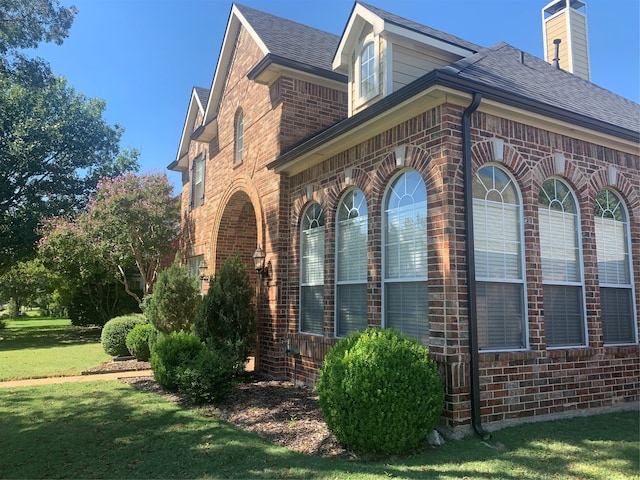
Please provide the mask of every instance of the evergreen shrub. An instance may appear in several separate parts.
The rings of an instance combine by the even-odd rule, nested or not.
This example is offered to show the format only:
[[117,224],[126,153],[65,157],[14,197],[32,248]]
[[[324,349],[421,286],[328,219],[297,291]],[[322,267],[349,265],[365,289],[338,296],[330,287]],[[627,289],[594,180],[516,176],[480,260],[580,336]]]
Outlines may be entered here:
[[200,299],[199,289],[197,283],[197,279],[189,275],[185,267],[176,262],[159,274],[151,295],[144,299],[144,313],[158,331],[166,334],[181,331],[187,332],[191,330],[191,326],[194,320],[197,305]]
[[126,356],[131,355],[126,344],[126,339],[129,332],[137,325],[145,324],[147,322],[145,318],[142,314],[131,314],[113,318],[106,322],[102,330],[101,337],[101,341],[104,351],[108,354],[114,356]]
[[429,356],[428,349],[395,330],[370,328],[342,339],[328,351],[316,386],[323,415],[329,429],[343,446],[355,452],[382,455],[408,454],[422,444],[438,422],[444,406],[444,391],[439,376],[436,363]]
[[151,354],[150,365],[153,371],[155,380],[164,388],[170,391],[178,391],[179,381],[178,379],[184,370],[190,367],[194,361],[206,347],[197,336],[191,333],[183,332],[173,332],[158,339]]
[[239,254],[227,259],[210,283],[208,291],[198,306],[193,329],[200,339],[211,349],[221,349],[229,352],[243,365],[252,352],[256,344],[257,328],[256,311],[253,302],[254,288],[251,286],[247,272],[247,267],[240,259]]
[[153,338],[157,335],[157,331],[153,325],[149,324],[143,324],[139,325],[136,325],[127,335],[125,343],[130,353],[135,356],[136,359],[140,361],[148,361],[150,357],[151,345]]
[[178,370],[176,381],[180,392],[185,394],[195,403],[218,403],[225,399],[232,390],[236,384],[236,371],[242,367],[234,357],[224,350],[204,348],[184,369]]

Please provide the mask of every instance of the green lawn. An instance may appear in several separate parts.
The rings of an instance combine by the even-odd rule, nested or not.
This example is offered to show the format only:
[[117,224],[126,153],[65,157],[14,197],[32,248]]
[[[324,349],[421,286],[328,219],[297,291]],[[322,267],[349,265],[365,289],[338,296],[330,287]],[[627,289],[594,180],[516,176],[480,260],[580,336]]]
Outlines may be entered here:
[[100,329],[96,328],[71,326],[69,319],[56,319],[33,317],[27,317],[23,319],[6,321],[8,327],[0,330],[0,381],[16,379],[77,375],[88,368],[95,366],[111,358],[103,351],[100,341]]
[[430,448],[409,457],[372,461],[318,458],[295,453],[273,445],[207,415],[205,410],[185,410],[151,393],[144,393],[117,381],[49,385],[40,387],[0,389],[0,476],[4,478],[314,478],[393,478],[486,479],[495,478],[518,479],[619,479],[638,478],[640,442],[638,438],[639,412],[627,412],[518,426],[495,432],[491,440],[484,442],[475,437],[448,442],[442,447]]

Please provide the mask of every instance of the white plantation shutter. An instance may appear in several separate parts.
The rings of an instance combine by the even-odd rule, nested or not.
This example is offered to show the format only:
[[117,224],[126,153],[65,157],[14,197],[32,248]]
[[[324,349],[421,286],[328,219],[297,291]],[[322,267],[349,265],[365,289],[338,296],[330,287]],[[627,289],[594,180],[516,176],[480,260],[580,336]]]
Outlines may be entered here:
[[427,197],[426,186],[417,171],[406,171],[394,181],[385,198],[384,279],[384,306],[385,326],[399,330],[424,344],[428,343],[429,332],[428,309],[427,271]]
[[519,206],[483,200],[474,199],[474,230],[476,275],[480,278],[520,279],[522,276],[521,272],[520,211]]
[[351,190],[341,201],[338,209],[336,233],[337,237],[336,246],[337,250],[336,259],[336,336],[344,336],[367,327],[367,272],[368,262],[367,257],[368,213],[363,194],[360,190]]
[[611,218],[595,217],[595,230],[597,250],[598,272],[601,284],[626,285],[630,284],[629,261],[626,238],[626,224]]
[[323,334],[324,298],[324,250],[325,234],[324,217],[322,210],[318,204],[313,204],[306,209],[303,218],[301,236],[301,265],[300,288],[300,332],[319,334]]
[[520,349],[525,348],[527,343],[526,326],[526,314],[524,306],[524,273],[522,249],[521,210],[520,196],[515,183],[508,174],[494,164],[479,168],[473,183],[473,209],[474,247],[476,274],[476,308],[479,346],[480,350]]
[[580,242],[578,241],[579,219],[573,193],[560,179],[551,178],[543,183],[539,196],[539,206],[538,211],[543,284],[545,334],[547,346],[552,348],[580,346],[586,345],[586,331],[584,305],[584,281],[582,275]]
[[541,207],[539,211],[540,233],[540,245],[542,260],[543,279],[547,280],[573,282],[579,281],[580,272],[578,267],[579,251],[577,236],[577,215]]
[[595,231],[600,292],[600,298],[603,338],[605,344],[622,344],[635,343],[636,339],[635,324],[635,308],[633,304],[634,291],[630,271],[631,260],[630,251],[630,242],[626,220],[627,216],[621,201],[613,191],[603,190],[597,195],[595,214]]

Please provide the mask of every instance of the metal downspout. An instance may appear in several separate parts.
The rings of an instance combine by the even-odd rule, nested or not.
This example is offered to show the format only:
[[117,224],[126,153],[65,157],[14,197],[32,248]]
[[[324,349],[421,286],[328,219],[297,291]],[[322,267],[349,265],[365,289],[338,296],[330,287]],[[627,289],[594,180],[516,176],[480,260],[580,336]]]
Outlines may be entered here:
[[466,239],[465,245],[467,264],[467,285],[470,359],[470,374],[472,421],[474,429],[478,435],[485,439],[489,439],[490,435],[482,426],[480,402],[479,369],[478,338],[476,301],[476,281],[473,221],[472,170],[471,145],[471,116],[478,108],[482,98],[481,93],[474,93],[471,104],[463,111],[462,120],[463,164],[464,218]]

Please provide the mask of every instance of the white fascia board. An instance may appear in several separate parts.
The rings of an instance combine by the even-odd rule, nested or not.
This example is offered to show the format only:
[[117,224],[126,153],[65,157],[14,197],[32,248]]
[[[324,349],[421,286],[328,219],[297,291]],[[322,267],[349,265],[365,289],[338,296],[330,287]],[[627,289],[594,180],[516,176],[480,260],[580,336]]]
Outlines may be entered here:
[[235,4],[232,8],[225,33],[214,76],[207,106],[205,112],[203,124],[207,124],[217,117],[217,111],[224,87],[229,65],[231,61],[237,36],[242,25],[245,28],[265,55],[269,52],[265,44],[239,10]]
[[384,21],[378,16],[366,8],[362,4],[357,3],[347,24],[333,60],[332,66],[334,70],[345,72],[350,61],[351,55],[357,44],[364,25],[368,23],[373,26],[374,35],[379,35],[384,29]]
[[190,132],[192,131],[197,117],[198,109],[202,112],[205,111],[194,88],[191,96],[183,128],[176,160],[177,163],[184,154],[188,152],[190,139]]
[[385,32],[405,38],[426,45],[457,55],[461,57],[466,57],[474,53],[473,51],[466,49],[415,31],[407,29],[397,25],[387,23],[385,27]]

